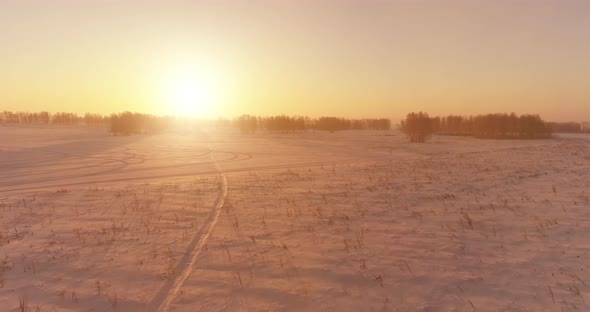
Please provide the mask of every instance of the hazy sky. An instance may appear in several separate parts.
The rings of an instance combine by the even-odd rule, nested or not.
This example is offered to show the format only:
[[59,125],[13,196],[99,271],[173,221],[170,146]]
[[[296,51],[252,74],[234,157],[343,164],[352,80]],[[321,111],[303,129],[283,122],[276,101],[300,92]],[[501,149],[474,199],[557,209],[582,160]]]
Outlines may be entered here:
[[376,1],[364,0],[218,1],[0,0],[0,110],[96,112],[103,113],[126,110],[163,114],[178,112],[170,102],[170,80],[183,85],[181,72],[195,73],[196,88],[205,93],[198,111],[210,117],[220,115],[229,117],[241,114],[294,114],[397,118],[410,111],[425,110],[432,114],[505,112],[538,113],[548,120],[590,120],[590,0],[436,0]]

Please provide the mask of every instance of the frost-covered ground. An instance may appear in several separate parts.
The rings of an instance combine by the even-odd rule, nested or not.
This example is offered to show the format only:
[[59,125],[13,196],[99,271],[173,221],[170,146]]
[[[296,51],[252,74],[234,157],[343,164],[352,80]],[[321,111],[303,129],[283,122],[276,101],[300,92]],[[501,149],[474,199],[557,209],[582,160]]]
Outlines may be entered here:
[[111,137],[102,129],[66,127],[0,127],[0,311],[18,311],[26,305],[27,311],[191,311],[589,311],[590,252],[590,137],[573,135],[538,141],[496,141],[454,137],[436,137],[427,144],[410,144],[396,131],[242,135],[229,131],[198,129],[149,136]]

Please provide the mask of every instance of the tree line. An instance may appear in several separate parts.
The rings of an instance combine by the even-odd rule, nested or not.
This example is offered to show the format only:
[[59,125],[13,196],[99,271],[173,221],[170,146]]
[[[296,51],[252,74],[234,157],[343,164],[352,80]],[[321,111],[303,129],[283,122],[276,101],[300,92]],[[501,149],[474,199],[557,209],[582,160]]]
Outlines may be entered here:
[[116,135],[126,135],[142,133],[153,133],[161,131],[171,124],[171,118],[167,117],[161,117],[145,114],[126,112],[105,116],[98,114],[87,113],[83,115],[72,113],[59,112],[55,113],[43,112],[16,112],[4,111],[0,113],[0,123],[5,124],[34,124],[57,125],[82,125],[91,126],[110,127],[110,131]]
[[127,112],[122,113],[114,114],[110,115],[110,131],[115,135],[128,135],[146,133],[160,133],[169,127],[173,122],[173,117],[162,117],[146,114]]
[[539,115],[528,114],[519,116],[513,113],[509,114],[501,113],[470,116],[451,115],[447,116],[430,118],[427,113],[421,112],[416,113],[412,112],[407,115],[405,119],[401,121],[400,128],[408,137],[413,142],[423,142],[434,134],[445,135],[472,136],[477,138],[496,139],[539,139],[548,138],[552,135],[554,128],[551,124],[541,119]]
[[[425,112],[409,113],[400,124],[400,129],[407,134],[411,141],[422,142],[433,134],[446,135],[471,136],[481,138],[500,139],[504,138],[533,139],[550,137],[552,133],[577,133],[590,132],[590,127],[584,127],[580,122],[546,122],[537,115],[493,114],[471,116],[451,115],[431,118]],[[0,116],[0,124],[45,124],[98,126],[109,127],[114,134],[129,134],[161,131],[172,123],[171,117],[157,117],[152,115],[128,112],[113,114],[109,116],[87,113],[83,115],[64,112],[51,113],[46,111],[38,112],[21,112],[1,111]],[[331,117],[310,118],[306,116],[294,116],[280,115],[263,117],[250,115],[243,115],[233,120],[218,119],[218,126],[234,126],[244,133],[252,133],[261,130],[273,133],[282,133],[301,132],[307,130],[337,131],[344,130],[364,130],[368,129],[383,130],[391,130],[391,121],[385,118],[375,119],[350,119]]]
[[40,112],[16,112],[4,111],[0,113],[0,123],[9,124],[47,124],[70,125],[81,125],[102,126],[107,126],[110,122],[110,117],[88,113],[82,116],[74,113],[61,112],[51,113],[46,111]]
[[588,128],[584,128],[582,123],[576,122],[550,122],[549,124],[552,129],[553,133],[590,133],[590,129]]
[[314,130],[318,130],[334,132],[344,130],[365,130],[369,129],[382,130],[387,130],[391,129],[391,121],[388,119],[349,119],[334,117],[322,117],[313,119],[306,116],[289,116],[285,115],[269,116],[264,117],[248,115],[242,115],[234,120],[233,126],[239,129],[243,133],[251,134],[259,130],[264,130],[271,133],[291,133],[302,132],[309,129]]

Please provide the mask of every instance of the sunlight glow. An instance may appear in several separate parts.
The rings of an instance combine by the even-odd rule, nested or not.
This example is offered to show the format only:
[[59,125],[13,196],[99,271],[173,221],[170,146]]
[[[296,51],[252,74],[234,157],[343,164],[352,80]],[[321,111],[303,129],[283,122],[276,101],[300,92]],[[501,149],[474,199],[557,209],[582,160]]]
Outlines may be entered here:
[[164,100],[167,113],[181,117],[192,117],[201,118],[212,117],[217,111],[221,92],[219,79],[213,72],[199,68],[193,68],[187,66],[176,70],[170,73],[165,81]]

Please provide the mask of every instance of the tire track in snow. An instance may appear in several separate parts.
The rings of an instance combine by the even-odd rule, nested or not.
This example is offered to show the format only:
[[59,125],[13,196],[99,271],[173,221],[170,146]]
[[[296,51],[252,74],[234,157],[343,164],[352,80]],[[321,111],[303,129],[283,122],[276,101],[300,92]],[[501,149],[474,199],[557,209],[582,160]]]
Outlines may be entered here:
[[218,173],[221,178],[221,182],[220,191],[210,212],[205,222],[195,234],[192,239],[185,253],[177,265],[174,275],[170,276],[151,301],[148,306],[148,311],[167,311],[170,304],[176,297],[185,280],[189,277],[205,244],[210,236],[214,227],[217,223],[220,211],[224,204],[227,195],[228,187],[227,180],[225,175],[215,160],[212,152],[211,157]]
[[[130,165],[140,164],[146,161],[142,158],[138,163],[131,163],[127,161],[136,158],[141,158],[138,154],[130,153],[126,153],[133,156],[122,159],[110,159],[91,156],[86,159],[100,159],[111,160],[111,163],[119,162],[123,165],[101,171],[89,173],[77,173],[66,176],[62,175],[58,176],[52,176],[41,178],[14,180],[10,180],[4,183],[0,182],[0,187],[7,186],[14,186],[66,180],[76,178],[85,178],[93,176],[100,176],[113,173],[119,173],[122,169],[126,169]],[[173,165],[164,165],[147,167],[130,169],[125,171],[126,174],[162,169],[175,169],[185,167],[189,168],[196,165],[211,164],[247,160],[253,157],[249,154],[210,150],[208,153],[215,152],[220,152],[231,155],[230,158],[214,161],[206,161]],[[5,178],[27,176],[34,176],[38,174],[36,172],[23,175],[17,174],[10,176],[0,176]],[[79,167],[78,169],[96,168],[95,164]],[[244,158],[238,159],[240,155],[244,155]],[[197,156],[207,155],[206,154],[194,155]],[[213,173],[217,173],[217,170],[212,172]],[[165,177],[170,177],[170,175],[166,175]],[[67,170],[61,170],[62,172]],[[209,170],[207,173],[211,173]]]
[[283,165],[254,166],[248,167],[242,167],[231,169],[203,171],[189,171],[182,173],[165,174],[125,178],[118,178],[78,182],[74,182],[36,186],[26,186],[8,189],[3,189],[0,185],[0,194],[17,192],[21,193],[32,192],[36,192],[33,190],[42,190],[51,189],[52,192],[55,188],[66,187],[95,185],[109,183],[139,181],[146,181],[158,179],[170,178],[191,177],[207,175],[212,175],[222,173],[235,173],[268,170],[289,169],[315,167],[330,165],[348,164],[371,163],[378,161],[392,160],[388,158],[379,159],[379,158],[365,160],[356,158],[342,160],[318,162],[299,163]]

